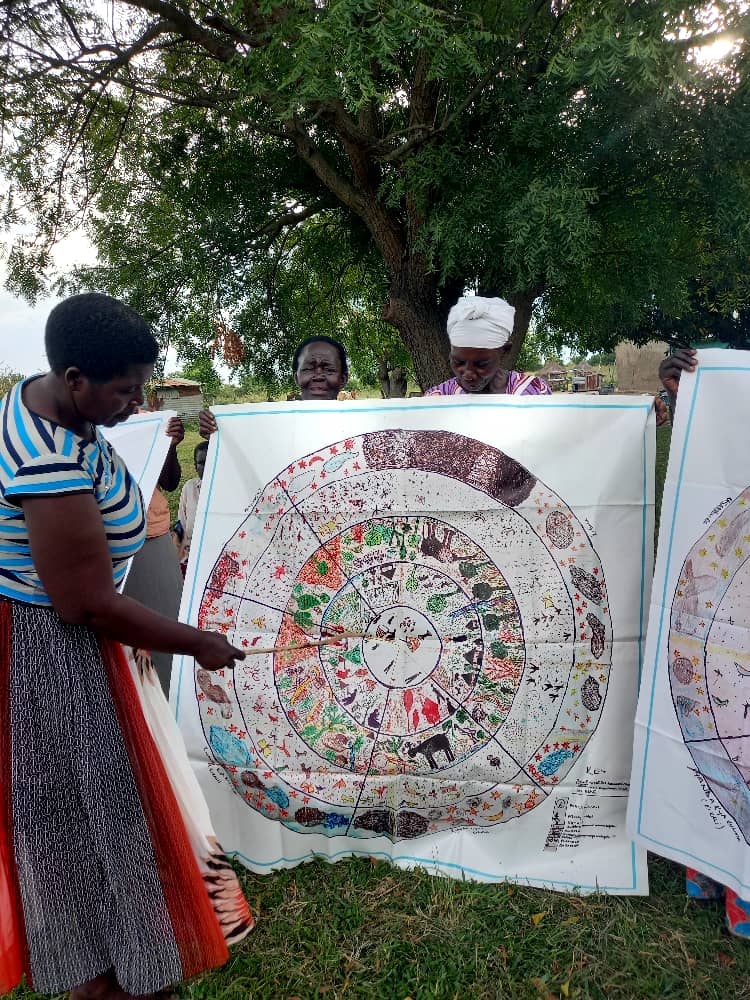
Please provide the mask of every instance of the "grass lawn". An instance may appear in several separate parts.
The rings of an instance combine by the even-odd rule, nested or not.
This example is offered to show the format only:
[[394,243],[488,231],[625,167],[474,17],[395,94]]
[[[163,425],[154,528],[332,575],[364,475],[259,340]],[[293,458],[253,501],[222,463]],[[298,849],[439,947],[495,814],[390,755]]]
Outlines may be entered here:
[[[561,1000],[565,998],[636,1000],[660,996],[677,1000],[739,1000],[750,997],[750,945],[727,936],[718,903],[701,908],[686,901],[681,867],[652,856],[650,860],[651,896],[647,898],[579,897],[508,885],[477,885],[400,870],[364,859],[347,859],[333,866],[321,861],[263,876],[240,874],[259,925],[234,953],[226,967],[181,986],[181,996],[198,1000],[445,1000]],[[662,488],[670,433],[668,428],[657,433],[657,494]],[[191,453],[198,433],[190,428],[179,452],[187,479],[193,474]],[[18,989],[13,998],[30,1000],[35,994]]]

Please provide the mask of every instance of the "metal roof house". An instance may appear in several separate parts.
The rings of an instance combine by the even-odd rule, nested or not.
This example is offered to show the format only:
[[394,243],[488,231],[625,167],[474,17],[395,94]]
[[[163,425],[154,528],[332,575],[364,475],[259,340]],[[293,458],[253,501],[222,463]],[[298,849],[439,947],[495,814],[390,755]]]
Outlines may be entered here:
[[203,407],[203,396],[200,382],[182,378],[165,378],[155,382],[152,387],[152,393],[158,409],[173,410],[184,419],[197,420],[198,414]]
[[601,388],[602,380],[602,376],[601,372],[595,370],[591,365],[584,361],[580,364],[575,366],[572,371],[572,391],[581,391],[596,392]]

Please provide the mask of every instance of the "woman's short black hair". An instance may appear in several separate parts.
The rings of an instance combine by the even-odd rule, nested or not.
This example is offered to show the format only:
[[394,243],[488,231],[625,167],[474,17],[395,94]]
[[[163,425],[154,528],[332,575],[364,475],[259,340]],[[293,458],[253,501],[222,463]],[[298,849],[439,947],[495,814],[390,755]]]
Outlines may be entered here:
[[209,442],[207,441],[201,441],[195,446],[193,455],[194,463],[197,460],[199,453],[207,453]]
[[159,346],[146,321],[136,312],[119,300],[101,293],[84,293],[69,297],[54,307],[47,320],[45,330],[45,347],[51,370],[59,374],[71,367],[77,367],[83,375],[96,382],[104,382],[123,374],[132,364],[154,364],[158,356]]
[[294,353],[292,361],[292,370],[295,375],[298,370],[300,357],[304,349],[311,344],[320,343],[326,343],[335,347],[339,355],[343,375],[348,376],[348,360],[345,348],[339,341],[325,335],[307,337],[297,347]]

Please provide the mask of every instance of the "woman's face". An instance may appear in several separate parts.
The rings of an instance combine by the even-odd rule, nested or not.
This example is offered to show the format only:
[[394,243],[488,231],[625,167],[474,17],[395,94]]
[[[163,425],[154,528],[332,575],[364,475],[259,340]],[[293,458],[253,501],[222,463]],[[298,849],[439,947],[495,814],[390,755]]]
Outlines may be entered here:
[[96,425],[111,427],[125,421],[143,405],[145,383],[152,377],[153,365],[138,364],[129,366],[124,373],[104,382],[93,382],[76,368],[68,369],[65,374],[77,412],[85,419]]
[[502,363],[506,353],[504,348],[489,349],[460,347],[452,346],[450,356],[451,367],[461,388],[468,393],[478,393],[488,390],[495,376],[502,368]]
[[313,342],[305,347],[300,355],[297,370],[294,375],[295,380],[301,391],[302,400],[333,400],[346,383],[338,350],[332,345],[325,342]]

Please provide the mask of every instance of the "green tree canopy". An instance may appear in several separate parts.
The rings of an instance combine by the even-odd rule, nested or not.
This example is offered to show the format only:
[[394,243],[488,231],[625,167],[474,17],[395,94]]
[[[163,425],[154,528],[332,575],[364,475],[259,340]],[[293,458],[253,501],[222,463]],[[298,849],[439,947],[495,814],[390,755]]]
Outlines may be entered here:
[[0,364],[0,399],[17,383],[22,380],[24,376],[20,373],[14,371],[5,365]]
[[[155,320],[181,351],[206,351],[217,323],[228,323],[243,338],[248,368],[279,373],[293,343],[311,330],[341,335],[361,353],[408,350],[421,386],[443,378],[446,368],[445,315],[463,289],[506,296],[517,307],[513,349],[519,352],[535,305],[540,326],[586,350],[602,349],[660,316],[679,317],[691,308],[691,286],[719,287],[729,277],[728,303],[744,309],[748,287],[730,276],[748,272],[747,47],[741,43],[748,18],[744,4],[627,0],[517,0],[431,3],[406,0],[111,0],[104,18],[85,0],[19,0],[2,6],[3,169],[8,180],[5,222],[36,221],[36,236],[15,246],[9,261],[12,287],[32,296],[48,263],[49,242],[88,217],[104,268],[78,277],[124,295]],[[696,61],[695,48],[729,35],[739,42],[722,65]]]

